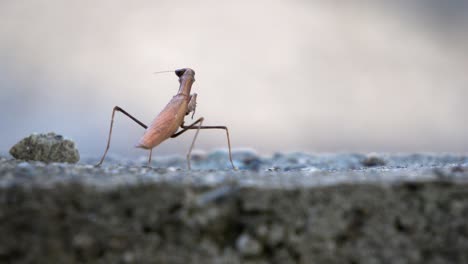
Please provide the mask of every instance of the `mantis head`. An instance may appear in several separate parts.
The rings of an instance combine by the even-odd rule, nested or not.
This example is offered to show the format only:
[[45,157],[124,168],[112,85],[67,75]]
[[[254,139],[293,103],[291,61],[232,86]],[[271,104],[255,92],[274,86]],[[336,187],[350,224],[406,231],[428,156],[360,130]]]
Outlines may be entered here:
[[193,77],[195,74],[194,70],[193,70],[189,68],[181,68],[183,69],[179,69],[175,70],[175,74],[180,78],[183,78],[181,77],[190,75]]
[[189,68],[181,68],[183,69],[179,69],[175,70],[175,74],[179,77],[179,82],[182,83],[185,81],[190,81],[188,82],[193,83],[195,80],[194,76],[195,74],[194,70],[193,70]]
[[178,69],[174,71],[164,71],[152,72],[155,74],[171,72],[175,72],[176,75],[180,78],[184,76],[188,76],[191,75],[193,77],[195,74],[194,70],[189,68],[181,68],[183,69]]
[[184,80],[191,81],[192,84],[195,80],[194,76],[195,74],[194,70],[189,68],[181,68],[183,69],[178,69],[174,71],[165,71],[153,72],[156,74],[160,73],[173,72],[179,77],[179,81],[181,84]]

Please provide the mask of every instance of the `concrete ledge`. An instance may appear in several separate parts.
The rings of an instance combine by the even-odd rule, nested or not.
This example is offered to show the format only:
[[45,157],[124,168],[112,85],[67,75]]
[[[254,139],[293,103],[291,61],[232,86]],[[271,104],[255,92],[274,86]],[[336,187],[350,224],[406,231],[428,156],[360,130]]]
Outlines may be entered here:
[[[311,156],[303,154],[277,155],[271,160],[260,158],[252,164],[252,155],[248,153],[247,158],[237,157],[235,162],[249,169],[238,171],[220,170],[224,165],[211,158],[194,162],[199,167],[215,167],[211,169],[188,171],[177,167],[147,168],[114,162],[100,169],[86,164],[72,164],[29,162],[0,158],[0,263],[341,263],[468,263],[468,168],[467,157],[427,155],[389,156],[366,158],[362,155]],[[169,159],[168,164],[179,164]]]
[[[127,172],[117,173],[112,168],[96,169],[83,165],[44,165],[14,163],[0,174],[0,263],[468,263],[468,170],[464,167],[454,167],[414,170],[370,170],[330,172],[310,171],[282,172],[180,171],[150,170],[127,176]],[[29,166],[36,172],[43,170],[50,173],[32,176],[23,171]]]

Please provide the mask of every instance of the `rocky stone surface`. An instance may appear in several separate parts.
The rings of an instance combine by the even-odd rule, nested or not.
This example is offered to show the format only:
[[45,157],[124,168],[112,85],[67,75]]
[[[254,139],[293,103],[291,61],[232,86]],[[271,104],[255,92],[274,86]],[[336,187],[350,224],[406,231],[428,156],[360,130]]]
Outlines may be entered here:
[[45,134],[33,134],[21,140],[10,149],[10,153],[14,158],[29,161],[56,162],[60,162],[77,163],[80,158],[79,153],[75,146],[74,142],[52,132]]
[[[468,160],[465,156],[447,155],[395,155],[375,154],[371,155],[386,162],[370,165],[363,163],[370,156],[358,154],[307,155],[303,153],[279,154],[269,157],[261,157],[250,151],[235,155],[236,165],[247,170],[234,171],[220,168],[228,167],[221,151],[200,156],[193,163],[204,170],[185,171],[185,159],[176,157],[156,159],[159,168],[146,168],[127,164],[131,161],[112,159],[100,169],[86,163],[80,164],[29,162],[0,158],[0,263],[266,263],[468,263]],[[164,168],[165,161],[173,165]]]
[[[339,171],[377,169],[429,168],[462,165],[468,166],[468,156],[449,154],[397,154],[375,153],[370,154],[350,153],[310,154],[300,152],[284,153],[278,153],[267,157],[258,155],[254,150],[249,149],[233,150],[234,165],[241,170],[258,171],[270,170],[271,171]],[[197,151],[192,154],[192,166],[194,170],[223,170],[231,168],[226,150],[217,150],[209,153]],[[163,156],[153,155],[152,166],[156,168],[187,169],[187,164],[185,157],[176,155],[168,156]],[[110,152],[105,159],[104,166],[114,166],[139,167],[147,165],[148,156],[143,156],[138,159],[130,159],[117,156]],[[96,157],[83,157],[81,161],[85,164],[95,164],[100,160]]]

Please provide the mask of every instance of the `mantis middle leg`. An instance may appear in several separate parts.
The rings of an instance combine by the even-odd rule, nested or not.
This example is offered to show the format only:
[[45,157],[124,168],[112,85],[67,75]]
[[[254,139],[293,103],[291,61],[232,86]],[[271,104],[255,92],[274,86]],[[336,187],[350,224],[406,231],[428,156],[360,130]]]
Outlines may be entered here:
[[[192,144],[187,155],[188,164],[189,170],[190,168],[190,156],[196,139],[198,135],[199,130],[204,129],[222,129],[226,131],[229,155],[229,159],[233,169],[236,170],[236,168],[233,163],[231,150],[231,146],[229,132],[228,128],[225,126],[202,126],[202,123],[204,119],[205,118],[201,117],[193,123],[187,126],[181,125],[182,130],[178,132],[171,136],[171,138],[174,138],[178,136],[191,129],[197,129],[197,131],[192,142]],[[198,122],[200,124],[197,126]]]

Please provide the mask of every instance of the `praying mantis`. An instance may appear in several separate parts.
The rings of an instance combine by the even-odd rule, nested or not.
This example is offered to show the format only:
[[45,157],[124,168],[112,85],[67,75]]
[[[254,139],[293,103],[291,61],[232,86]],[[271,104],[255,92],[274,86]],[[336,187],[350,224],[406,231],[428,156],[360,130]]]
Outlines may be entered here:
[[170,138],[175,138],[189,130],[196,129],[196,131],[187,155],[187,164],[189,171],[191,168],[191,154],[200,129],[221,129],[225,130],[228,144],[229,158],[232,168],[236,170],[232,160],[231,146],[229,132],[227,126],[203,126],[204,117],[201,117],[191,124],[187,126],[184,125],[185,116],[192,113],[192,120],[196,109],[196,105],[197,93],[190,94],[192,86],[195,80],[195,70],[188,68],[182,68],[174,71],[179,80],[180,85],[177,93],[169,102],[166,106],[156,117],[149,126],[140,121],[118,106],[113,107],[111,122],[106,148],[100,162],[95,166],[100,166],[103,162],[109,149],[110,145],[115,114],[116,111],[121,112],[146,130],[135,147],[149,150],[148,168],[150,167],[152,155],[152,150],[164,141]]

